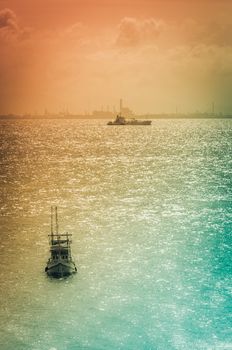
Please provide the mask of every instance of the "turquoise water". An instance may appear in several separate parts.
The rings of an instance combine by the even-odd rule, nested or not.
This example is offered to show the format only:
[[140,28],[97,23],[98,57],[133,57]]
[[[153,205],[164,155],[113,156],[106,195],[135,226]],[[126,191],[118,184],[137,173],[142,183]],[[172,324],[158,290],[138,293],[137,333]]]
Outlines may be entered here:
[[[107,127],[104,121],[28,121],[0,121],[0,128],[1,249],[0,292],[1,311],[0,318],[0,348],[4,350],[72,350],[76,349],[145,350],[201,350],[232,349],[231,318],[231,225],[232,164],[231,151],[232,122],[228,120],[180,120],[154,121],[151,127],[132,126]],[[48,236],[50,229],[50,205],[59,206],[59,230],[73,234],[73,253],[78,269],[78,274],[68,279],[54,280],[45,276],[44,269],[48,256]]]

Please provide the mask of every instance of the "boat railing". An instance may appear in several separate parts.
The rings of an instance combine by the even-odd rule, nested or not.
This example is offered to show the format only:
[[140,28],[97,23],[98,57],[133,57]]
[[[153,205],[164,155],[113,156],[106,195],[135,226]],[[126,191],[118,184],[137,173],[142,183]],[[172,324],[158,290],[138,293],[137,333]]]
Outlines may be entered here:
[[[68,234],[68,233],[66,234],[49,234],[48,236],[50,240],[50,244],[52,245],[56,245],[65,244],[65,242],[68,246],[69,245],[73,242],[72,241],[69,237],[72,237],[72,234]],[[65,237],[66,239],[63,238]],[[62,238],[64,239],[61,239]]]
[[61,234],[57,233],[55,234],[49,234],[48,237],[54,237],[67,236],[65,237],[69,236],[72,236],[72,234],[67,233]]

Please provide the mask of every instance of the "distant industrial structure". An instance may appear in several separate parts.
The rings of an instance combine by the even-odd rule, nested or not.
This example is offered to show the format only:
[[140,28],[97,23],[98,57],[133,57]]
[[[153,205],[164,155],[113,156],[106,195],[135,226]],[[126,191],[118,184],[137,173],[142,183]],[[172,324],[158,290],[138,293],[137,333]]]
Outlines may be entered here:
[[123,100],[121,97],[119,104],[118,109],[114,107],[110,109],[108,105],[106,108],[101,107],[101,109],[83,113],[79,114],[69,112],[68,108],[63,108],[60,112],[56,113],[48,111],[46,107],[43,114],[33,113],[26,113],[22,115],[12,114],[6,114],[0,115],[0,119],[111,119],[116,117],[117,115],[126,118],[134,118],[134,117],[142,119],[203,119],[225,118],[228,119],[232,118],[232,114],[228,113],[216,112],[215,102],[213,101],[207,111],[203,112],[198,110],[194,112],[190,113],[181,112],[181,108],[177,106],[174,112],[169,113],[165,112],[161,113],[154,113],[138,114],[134,113],[131,109],[123,104]]
[[100,110],[94,110],[90,116],[94,118],[112,118],[114,115],[115,114],[111,111],[102,109]]
[[92,117],[95,118],[111,118],[118,114],[122,115],[127,118],[129,117],[133,117],[134,115],[133,111],[128,107],[124,107],[123,104],[123,100],[121,97],[120,102],[119,108],[118,112],[114,107],[113,110],[114,111],[110,111],[108,106],[106,110],[102,107],[101,110],[94,110],[92,113]]
[[123,106],[123,101],[124,100],[120,99],[120,112],[119,110],[120,115],[122,115],[127,118],[130,117],[134,116],[134,114],[132,110],[130,108],[126,107]]

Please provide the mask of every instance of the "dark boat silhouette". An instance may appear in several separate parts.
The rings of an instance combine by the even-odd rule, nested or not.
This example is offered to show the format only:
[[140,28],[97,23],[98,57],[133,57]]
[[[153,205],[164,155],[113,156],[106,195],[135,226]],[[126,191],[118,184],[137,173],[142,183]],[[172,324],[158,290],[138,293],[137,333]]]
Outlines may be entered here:
[[124,117],[120,115],[117,115],[115,120],[114,121],[110,121],[106,124],[109,125],[151,125],[152,120],[138,120],[133,118],[131,119],[127,119]]
[[[46,266],[45,271],[49,276],[58,278],[68,276],[72,274],[77,272],[77,269],[71,255],[71,234],[66,233],[61,235],[58,231],[58,218],[57,207],[51,207],[51,234],[47,236],[49,236],[50,251],[51,255],[48,261]],[[54,231],[55,228],[55,233]]]

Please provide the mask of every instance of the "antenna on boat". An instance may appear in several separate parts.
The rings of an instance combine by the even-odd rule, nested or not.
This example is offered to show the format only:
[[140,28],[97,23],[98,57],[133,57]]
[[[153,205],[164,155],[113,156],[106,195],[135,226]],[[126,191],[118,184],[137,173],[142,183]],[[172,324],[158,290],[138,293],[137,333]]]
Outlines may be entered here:
[[122,113],[123,105],[123,101],[121,97],[120,102],[120,109],[119,114],[121,117]]
[[55,207],[55,211],[56,225],[56,235],[58,235],[58,219],[57,206]]
[[53,208],[51,205],[51,235],[52,237],[54,233],[53,230]]

